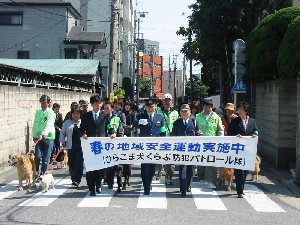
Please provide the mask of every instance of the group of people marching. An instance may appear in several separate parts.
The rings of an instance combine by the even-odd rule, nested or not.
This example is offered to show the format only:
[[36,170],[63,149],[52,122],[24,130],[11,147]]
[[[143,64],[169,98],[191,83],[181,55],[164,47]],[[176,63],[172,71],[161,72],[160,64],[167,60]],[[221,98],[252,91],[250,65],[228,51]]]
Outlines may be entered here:
[[[157,107],[157,98],[147,99],[145,103],[145,111],[138,113],[138,109],[129,102],[123,104],[119,101],[112,102],[102,101],[99,95],[90,96],[90,103],[92,110],[88,111],[89,102],[82,100],[71,103],[71,111],[67,113],[64,121],[59,111],[60,107],[58,103],[54,103],[51,108],[51,97],[44,95],[40,97],[41,108],[36,111],[33,128],[33,137],[36,144],[35,154],[36,168],[42,177],[46,171],[50,160],[51,152],[57,153],[62,147],[68,149],[69,163],[69,170],[73,186],[78,187],[83,176],[84,162],[80,138],[87,139],[91,137],[108,137],[113,138],[127,136],[135,136],[139,128],[139,137],[197,136],[219,136],[228,135],[241,137],[251,135],[255,137],[258,133],[256,127],[255,120],[248,117],[249,104],[241,101],[238,105],[238,115],[235,114],[234,104],[230,103],[226,104],[224,115],[218,115],[213,110],[213,102],[208,100],[203,100],[203,110],[199,112],[193,108],[194,104],[181,104],[179,112],[172,107],[172,96],[168,92],[163,98],[161,107]],[[115,174],[117,177],[117,191],[125,190],[129,180],[122,182],[122,176],[129,177],[131,173],[131,165],[118,165],[109,168],[87,172],[86,177],[90,197],[102,192],[102,179],[107,184],[109,189],[113,188]],[[156,180],[160,180],[165,169],[165,185],[173,185],[173,180],[175,165],[161,165],[141,163],[141,174],[145,195],[149,195],[152,189],[151,184],[157,170]],[[194,172],[194,166],[188,165],[179,165],[180,194],[184,196],[191,191],[191,183]],[[197,166],[197,174],[201,184],[215,184],[217,177],[217,168]],[[242,170],[235,170],[238,197],[242,199],[246,173]],[[43,163],[41,169],[39,168],[41,158]]]

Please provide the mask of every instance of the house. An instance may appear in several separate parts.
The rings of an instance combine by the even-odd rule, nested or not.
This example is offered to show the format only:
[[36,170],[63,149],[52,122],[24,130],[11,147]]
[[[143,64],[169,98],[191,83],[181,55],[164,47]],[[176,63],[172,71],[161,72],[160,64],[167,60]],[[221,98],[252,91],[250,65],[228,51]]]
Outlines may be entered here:
[[86,59],[84,58],[92,59],[95,52],[99,51],[106,48],[106,40],[104,32],[87,32],[81,27],[77,26],[78,22],[81,18],[80,13],[73,7],[71,3],[60,0],[0,0],[0,58],[23,59]]

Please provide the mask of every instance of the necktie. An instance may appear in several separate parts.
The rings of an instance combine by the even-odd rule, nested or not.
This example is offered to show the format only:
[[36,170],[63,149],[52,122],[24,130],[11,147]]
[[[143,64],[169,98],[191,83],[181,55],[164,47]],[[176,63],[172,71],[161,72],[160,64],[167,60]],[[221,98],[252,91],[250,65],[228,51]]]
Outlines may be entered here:
[[95,123],[97,126],[98,122],[98,116],[99,115],[95,114]]

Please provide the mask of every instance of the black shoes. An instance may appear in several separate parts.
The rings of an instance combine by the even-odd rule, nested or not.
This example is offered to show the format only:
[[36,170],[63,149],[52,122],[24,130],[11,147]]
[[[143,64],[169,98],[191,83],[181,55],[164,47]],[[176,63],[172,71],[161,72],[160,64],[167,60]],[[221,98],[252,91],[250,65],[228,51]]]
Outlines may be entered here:
[[80,185],[75,181],[73,181],[72,184],[73,186],[78,187]]
[[96,188],[96,193],[99,194],[101,193],[102,189],[100,188]]
[[182,197],[186,196],[186,191],[181,191],[181,195]]
[[90,191],[89,195],[92,196],[96,196],[96,193],[94,191]]
[[113,189],[113,185],[108,185],[108,189]]
[[150,191],[148,191],[144,190],[144,195],[150,195]]
[[191,192],[191,188],[190,186],[187,190],[187,192]]

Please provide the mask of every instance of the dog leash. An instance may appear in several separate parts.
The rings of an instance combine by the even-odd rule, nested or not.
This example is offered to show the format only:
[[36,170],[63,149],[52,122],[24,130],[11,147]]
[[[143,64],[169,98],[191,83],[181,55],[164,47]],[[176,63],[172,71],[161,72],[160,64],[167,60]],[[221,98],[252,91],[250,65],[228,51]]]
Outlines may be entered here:
[[49,170],[50,170],[53,164],[60,153],[61,151],[62,153],[63,147],[62,145],[60,148],[60,149],[55,156],[48,166],[45,172],[45,173]]
[[29,150],[26,154],[26,156],[30,154],[33,150],[36,145],[38,144],[39,140],[37,140],[34,144]]

